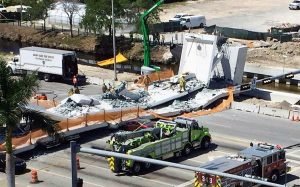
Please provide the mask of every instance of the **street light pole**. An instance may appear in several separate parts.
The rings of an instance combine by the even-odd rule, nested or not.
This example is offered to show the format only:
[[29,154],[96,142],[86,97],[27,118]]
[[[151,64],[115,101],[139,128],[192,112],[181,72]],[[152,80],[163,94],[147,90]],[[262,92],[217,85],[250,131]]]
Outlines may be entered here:
[[114,16],[114,2],[115,1],[111,0],[112,6],[112,24],[113,40],[113,47],[114,63],[114,80],[117,81],[117,77],[116,66],[116,53],[115,38],[115,26],[114,21],[115,23]]
[[23,18],[21,17],[23,17],[22,13],[23,7],[23,0],[21,0],[21,6],[20,19],[20,25],[22,25],[22,22]]
[[284,60],[283,69],[283,75],[284,73],[285,65],[287,56],[285,55],[283,55]]

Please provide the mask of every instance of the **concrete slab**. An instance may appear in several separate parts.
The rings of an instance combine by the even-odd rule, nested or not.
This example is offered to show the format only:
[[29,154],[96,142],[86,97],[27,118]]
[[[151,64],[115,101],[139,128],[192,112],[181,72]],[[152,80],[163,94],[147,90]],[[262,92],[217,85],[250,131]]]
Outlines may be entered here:
[[197,79],[203,82],[204,84],[209,85],[211,74],[211,70],[213,65],[213,61],[216,54],[216,48],[217,36],[211,35],[201,35],[189,33],[187,33],[184,38],[183,47],[180,63],[179,70],[179,74],[182,74],[186,72],[193,73],[196,75]]
[[231,107],[232,109],[244,111],[258,113],[259,111],[260,106],[259,105],[255,105],[246,103],[236,102],[232,102]]

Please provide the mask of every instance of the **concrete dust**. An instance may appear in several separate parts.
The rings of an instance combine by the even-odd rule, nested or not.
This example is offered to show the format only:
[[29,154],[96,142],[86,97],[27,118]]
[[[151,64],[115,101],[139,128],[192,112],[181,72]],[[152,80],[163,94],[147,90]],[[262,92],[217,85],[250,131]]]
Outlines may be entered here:
[[[162,63],[166,64],[171,62],[173,61],[173,57],[171,53],[170,54],[170,50],[169,46],[162,46],[158,45],[158,46],[151,47],[150,51],[151,55],[151,62],[154,63]],[[132,60],[135,61],[142,61],[144,58],[144,48],[142,43],[134,43],[133,47],[131,49],[124,53],[124,54],[127,58]]]
[[[114,70],[112,70],[95,66],[90,66],[86,65],[78,64],[79,74],[83,74],[88,76],[91,77],[95,77],[99,78],[103,80],[109,80],[113,81],[114,79]],[[119,81],[126,81],[131,82],[138,77],[138,74],[126,72],[118,72],[117,76]],[[99,84],[103,84],[103,82],[102,82]]]
[[194,0],[196,1],[178,2],[180,3],[169,4],[162,6],[162,12],[160,13],[160,17],[162,21],[167,21],[171,18],[177,13],[188,13],[198,15],[205,15],[207,19],[211,19],[218,18],[233,16],[241,14],[247,14],[250,12],[255,12],[266,11],[270,10],[275,7],[279,7],[285,3],[287,8],[289,0],[263,0],[265,1],[257,0]]
[[244,98],[240,96],[239,98],[235,99],[235,100],[239,101],[239,100],[245,103],[251,104],[258,105],[265,107],[276,108],[280,109],[291,110],[293,109],[292,104],[290,104],[290,103],[286,101],[278,102],[267,101],[262,99],[252,98]]
[[247,63],[251,63],[264,65],[278,67],[285,67],[294,68],[298,69],[300,66],[300,42],[287,42],[283,43],[277,42],[271,42],[271,46],[267,48],[252,48],[248,49],[247,59]]

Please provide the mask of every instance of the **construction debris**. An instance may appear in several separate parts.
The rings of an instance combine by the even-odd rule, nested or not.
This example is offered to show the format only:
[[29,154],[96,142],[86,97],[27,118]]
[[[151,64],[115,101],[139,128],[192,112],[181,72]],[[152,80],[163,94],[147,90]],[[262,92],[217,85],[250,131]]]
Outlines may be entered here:
[[[163,104],[176,100],[173,104],[167,107],[157,110],[157,113],[175,113],[188,112],[205,107],[218,99],[227,95],[227,88],[218,90],[207,89],[213,76],[212,72],[218,70],[218,73],[222,70],[223,77],[237,85],[241,82],[247,48],[240,46],[231,46],[228,44],[217,47],[220,37],[204,35],[187,34],[185,40],[182,57],[179,70],[180,74],[163,81],[159,80],[149,85],[148,89],[137,87],[136,90],[130,91],[126,89],[126,83],[123,82],[115,88],[111,88],[105,94],[89,97],[75,94],[65,100],[57,107],[50,109],[51,112],[70,117],[77,117],[92,112],[96,112],[105,110],[116,111],[120,108],[129,108],[138,106],[145,109],[156,108]],[[179,80],[183,78],[185,83],[183,91],[180,89]],[[220,68],[220,71],[216,68],[224,63],[231,64],[226,68]],[[191,93],[198,91],[193,97]],[[188,100],[181,100],[187,97],[188,95]],[[191,43],[192,47],[187,45]],[[198,65],[201,61],[201,67]]]

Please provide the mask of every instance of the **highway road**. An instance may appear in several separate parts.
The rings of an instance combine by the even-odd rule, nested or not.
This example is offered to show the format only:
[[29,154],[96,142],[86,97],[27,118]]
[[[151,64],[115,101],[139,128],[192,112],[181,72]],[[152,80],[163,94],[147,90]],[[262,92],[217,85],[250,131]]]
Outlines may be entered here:
[[[55,100],[60,101],[64,99],[68,96],[68,90],[69,92],[70,88],[73,88],[73,85],[59,82],[46,82],[42,80],[41,79],[40,84],[39,92],[45,92],[50,94],[47,94],[48,98],[51,99],[56,96]],[[86,95],[97,95],[102,93],[102,89],[101,86],[97,85],[91,85],[93,84],[89,85],[79,86],[80,93]],[[53,94],[54,92],[55,94],[55,95]]]
[[233,110],[228,110],[223,112],[205,116],[200,117],[196,118],[205,125],[209,127],[214,134],[219,135],[225,135],[230,137],[234,137],[234,139],[243,139],[247,141],[254,141],[269,142],[275,144],[279,144],[283,146],[288,146],[298,144],[300,144],[300,140],[299,136],[300,132],[300,123],[295,122],[285,119],[252,113]]
[[[300,133],[300,124],[294,123],[287,120],[237,111],[229,110],[224,112],[202,117],[199,118],[205,126],[210,127],[213,137],[214,144],[209,152],[198,151],[193,153],[189,158],[183,158],[171,159],[170,161],[194,166],[198,166],[202,163],[224,155],[231,155],[243,148],[248,146],[250,141],[267,141],[275,144],[280,143],[285,146],[297,144],[298,143],[296,135]],[[79,153],[80,163],[81,169],[79,171],[78,176],[84,180],[84,186],[92,187],[99,186],[147,186],[192,186],[194,172],[165,167],[156,167],[150,172],[145,172],[138,176],[116,175],[109,170],[107,161],[103,157],[81,153]],[[29,169],[37,169],[40,183],[34,185],[29,183],[31,177],[29,172],[16,176],[17,187],[33,186],[52,187],[70,186],[71,182],[70,155],[70,151],[67,145],[54,150],[46,151],[37,150],[20,156],[30,158],[27,163]],[[292,167],[292,171],[288,176],[288,186],[300,183],[299,177],[300,175],[300,146],[296,145],[287,150],[287,157]],[[84,134],[79,142],[83,146],[89,147],[98,145],[102,148],[111,132],[107,130],[103,129],[89,134]],[[0,175],[0,186],[5,183],[5,176],[2,172]]]
[[[291,181],[287,184],[300,184],[300,141],[299,137],[300,131],[300,123],[293,122],[288,120],[250,113],[232,110],[228,110],[223,112],[196,118],[205,126],[210,128],[213,138],[213,143],[215,144],[209,152],[197,152],[187,158],[169,160],[171,161],[196,166],[220,156],[231,155],[248,146],[251,141],[259,142],[257,141],[267,142],[284,146],[293,146],[288,149],[287,157],[293,169],[288,178]],[[138,176],[133,176],[117,175],[110,172],[107,161],[103,158],[99,156],[80,153],[79,156],[82,169],[79,172],[79,177],[83,178],[84,182],[84,186],[152,186],[192,186],[193,176],[193,172],[181,170],[173,168],[162,168],[158,167],[152,171]],[[52,187],[70,186],[71,182],[70,155],[70,151],[67,145],[56,149],[48,151],[39,150],[21,155],[22,158],[27,158],[28,169],[37,169],[39,178],[42,182],[35,184],[30,184],[31,177],[29,172],[16,176],[17,187],[29,186]],[[104,130],[98,130],[90,134],[81,135],[81,139],[79,143],[86,147],[97,146],[104,147],[105,143],[110,131]],[[64,99],[67,95],[67,91],[73,86],[60,83],[47,83],[42,80],[40,90],[53,91],[54,89],[58,100]],[[87,85],[79,88],[83,94],[91,95],[100,94],[101,90],[100,86],[94,85]],[[0,186],[5,186],[5,174],[0,172]],[[48,94],[50,98],[54,95]]]

